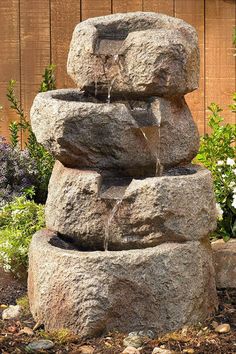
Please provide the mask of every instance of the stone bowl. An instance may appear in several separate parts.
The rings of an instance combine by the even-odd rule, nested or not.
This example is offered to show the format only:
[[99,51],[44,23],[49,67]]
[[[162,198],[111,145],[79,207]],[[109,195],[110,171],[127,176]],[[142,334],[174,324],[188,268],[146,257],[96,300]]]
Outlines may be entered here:
[[110,90],[112,95],[119,95],[123,97],[164,96],[170,96],[183,95],[198,88],[199,74],[199,58],[198,39],[196,31],[193,27],[182,20],[161,14],[148,12],[134,12],[136,13],[117,14],[89,19],[77,25],[74,31],[69,52],[67,68],[68,73],[74,81],[79,89],[100,95],[107,95]]
[[158,159],[165,168],[190,162],[196,155],[199,147],[199,137],[197,129],[190,112],[183,98],[166,99],[162,98],[150,98],[145,101],[114,101],[110,103],[100,100],[74,89],[58,90],[38,94],[35,99],[31,111],[31,118],[32,128],[38,141],[60,161],[66,166],[82,169],[91,169],[99,171],[104,175],[108,174],[120,176],[154,176]]
[[84,171],[64,167],[61,163],[57,162],[54,168],[49,185],[48,197],[45,212],[47,228],[59,233],[65,239],[81,250],[117,250],[153,247],[166,242],[181,242],[205,240],[216,227],[216,208],[211,173],[205,168],[194,165],[183,168],[173,169],[162,177],[153,177],[141,179],[122,179],[104,178],[98,173],[94,171]]
[[214,310],[217,305],[217,299],[212,262],[212,256],[209,241],[202,243],[198,242],[170,243],[147,249],[107,252],[80,252],[70,247],[54,233],[48,230],[43,230],[34,235],[29,251],[28,292],[31,311],[36,322],[44,325],[46,330],[55,330],[66,328],[84,338],[104,335],[110,331],[128,332],[151,329],[156,336],[179,329],[185,325],[196,324],[205,320]]

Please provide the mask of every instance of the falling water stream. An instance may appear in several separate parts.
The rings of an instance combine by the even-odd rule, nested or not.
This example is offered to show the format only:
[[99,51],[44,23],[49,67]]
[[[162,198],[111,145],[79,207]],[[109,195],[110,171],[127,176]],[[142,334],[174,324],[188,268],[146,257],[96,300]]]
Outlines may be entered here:
[[111,100],[111,94],[112,88],[116,79],[116,77],[114,77],[111,81],[108,86],[108,92],[107,103],[110,104]]
[[157,149],[158,150],[154,151],[150,140],[146,134],[143,127],[139,128],[139,129],[147,143],[148,146],[150,150],[154,156],[156,160],[156,163],[155,176],[162,176],[163,168],[163,167],[160,161],[160,157],[161,141],[161,121],[159,120],[157,125],[158,137],[158,144]]
[[104,246],[104,250],[107,251],[108,251],[109,240],[110,236],[110,226],[116,213],[117,212],[122,201],[122,199],[120,199],[116,201],[115,204],[109,213],[107,221],[105,225],[105,233]]
[[[157,150],[154,151],[151,142],[146,133],[143,127],[140,127],[139,129],[147,144],[151,152],[154,156],[156,160],[155,176],[161,176],[163,171],[163,167],[160,161],[161,139],[161,120],[159,119],[156,126],[158,131],[158,143]],[[109,242],[110,236],[110,227],[122,201],[122,198],[116,201],[114,206],[109,212],[107,220],[105,225],[104,251],[108,251]],[[103,63],[103,72],[107,78],[107,70],[119,66],[119,55],[117,54],[112,55],[112,60],[111,67],[107,68],[107,62],[103,58],[103,56],[101,56]],[[110,104],[111,102],[111,95],[113,86],[116,80],[118,75],[118,70],[115,70],[116,72],[112,79],[108,80],[108,84],[107,103]],[[96,69],[95,70],[95,97],[97,96],[98,90],[98,79]]]

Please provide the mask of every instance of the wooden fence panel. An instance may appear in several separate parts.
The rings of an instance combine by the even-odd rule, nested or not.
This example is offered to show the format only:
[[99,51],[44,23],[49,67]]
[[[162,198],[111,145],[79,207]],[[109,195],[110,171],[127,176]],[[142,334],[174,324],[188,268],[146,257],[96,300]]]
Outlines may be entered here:
[[56,63],[56,82],[57,88],[74,87],[75,85],[72,81],[67,74],[67,58],[71,39],[74,28],[80,21],[81,12],[80,5],[80,1],[76,0],[71,0],[67,2],[59,0],[51,0],[51,45],[52,63]]
[[143,0],[143,11],[148,11],[159,12],[168,15],[173,16],[174,14],[174,8],[175,0]]
[[112,5],[112,13],[120,13],[129,12],[142,11],[142,7],[143,1],[141,0],[113,0]]
[[81,8],[82,14],[81,19],[84,20],[91,17],[102,16],[111,14],[112,10],[112,0],[82,0],[82,10]]
[[[235,114],[231,113],[228,106],[230,104],[232,95],[235,90],[235,57],[232,55],[236,52],[232,42],[232,36],[235,26],[235,12],[236,2],[233,0],[223,1],[225,0],[206,0],[205,19],[206,24],[205,35],[206,39],[205,58],[205,100],[206,104],[205,108],[207,111],[207,106],[213,101],[219,104],[224,110],[223,115],[228,122],[235,123]],[[209,130],[207,126],[205,130]]]
[[22,104],[28,114],[34,98],[39,89],[40,84],[45,67],[51,62],[50,23],[50,5],[49,0],[30,0],[30,7],[28,0],[20,0],[20,31],[21,53],[21,90]]
[[187,95],[186,96],[186,100],[191,110],[193,117],[199,128],[200,134],[204,134],[205,128],[204,115],[205,117],[205,101],[204,96],[205,92],[204,77],[205,72],[204,67],[204,10],[204,0],[197,0],[199,1],[191,0],[187,1],[183,0],[175,0],[175,16],[184,20],[195,27],[198,33],[200,53],[200,72],[199,89]]
[[151,11],[163,13],[181,18],[195,26],[198,32],[201,57],[200,89],[186,97],[201,133],[207,130],[206,110],[211,101],[215,101],[225,109],[223,114],[228,122],[235,122],[235,115],[231,113],[228,108],[232,95],[236,88],[235,83],[236,72],[235,67],[235,49],[232,43],[232,36],[235,25],[236,0],[72,0],[68,1],[56,0],[5,0],[0,2],[0,14],[1,28],[0,35],[1,45],[0,68],[0,105],[4,105],[4,110],[2,114],[5,119],[0,126],[0,134],[7,135],[9,121],[17,117],[8,110],[5,96],[8,81],[12,78],[17,80],[16,90],[27,113],[29,110],[33,99],[38,90],[44,69],[51,62],[57,65],[57,88],[75,86],[66,73],[66,64],[70,40],[75,25],[80,21],[91,17],[106,15],[112,13],[134,11]]
[[9,134],[8,129],[9,123],[17,118],[12,110],[9,109],[9,105],[6,96],[6,92],[8,83],[10,79],[14,79],[17,81],[16,92],[20,97],[20,64],[19,55],[20,51],[19,44],[19,0],[9,0],[7,1],[0,1],[0,21],[1,25],[0,36],[0,40],[1,46],[0,53],[0,106],[4,107],[0,114],[0,134],[7,138]]

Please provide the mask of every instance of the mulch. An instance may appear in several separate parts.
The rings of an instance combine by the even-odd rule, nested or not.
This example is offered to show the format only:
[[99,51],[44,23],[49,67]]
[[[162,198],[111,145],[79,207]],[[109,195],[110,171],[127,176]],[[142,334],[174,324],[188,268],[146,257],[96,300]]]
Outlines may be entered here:
[[[227,289],[219,291],[219,297],[220,303],[219,310],[214,317],[210,318],[203,324],[193,327],[187,327],[181,330],[153,340],[147,338],[139,354],[151,354],[154,347],[161,346],[171,350],[176,354],[183,353],[205,354],[209,353],[214,354],[236,354],[236,289]],[[35,332],[34,336],[19,333],[25,327],[34,328],[35,322],[27,310],[19,320],[0,320],[0,354],[17,353],[27,353],[26,348],[27,344],[34,340],[43,339],[50,339],[56,344],[52,350],[42,351],[42,353],[56,353],[61,354],[66,353],[77,354],[81,353],[82,347],[88,350],[93,350],[93,354],[121,354],[124,349],[123,340],[127,334],[117,333],[110,333],[103,337],[81,341],[79,337],[68,334],[63,336],[56,332],[48,333],[39,328]],[[26,293],[26,286],[14,278],[9,274],[4,273],[0,268],[0,304],[15,304],[17,299]],[[219,334],[215,332],[212,324],[213,320],[219,324],[224,323],[229,323],[231,327],[231,331],[226,334]]]

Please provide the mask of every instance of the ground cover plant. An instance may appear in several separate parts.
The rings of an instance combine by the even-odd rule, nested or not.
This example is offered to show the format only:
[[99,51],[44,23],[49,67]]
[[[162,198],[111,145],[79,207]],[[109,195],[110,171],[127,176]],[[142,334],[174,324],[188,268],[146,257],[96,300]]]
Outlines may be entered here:
[[[218,214],[218,226],[216,231],[213,236],[219,238],[223,238],[227,240],[231,237],[236,237],[236,157],[236,124],[223,124],[223,119],[221,115],[222,109],[217,104],[213,103],[208,107],[211,113],[209,117],[209,126],[211,129],[211,133],[202,137],[199,152],[197,156],[198,161],[211,171],[213,178]],[[233,112],[236,112],[236,94],[233,96],[234,102],[230,107]]]
[[28,248],[33,234],[37,231],[44,227],[44,206],[36,203],[34,201],[27,198],[27,194],[17,197],[15,197],[12,202],[8,203],[0,209],[0,259],[6,271],[10,271],[19,277],[21,277],[27,274],[28,258]]

